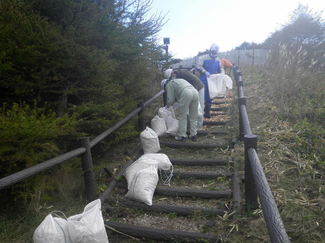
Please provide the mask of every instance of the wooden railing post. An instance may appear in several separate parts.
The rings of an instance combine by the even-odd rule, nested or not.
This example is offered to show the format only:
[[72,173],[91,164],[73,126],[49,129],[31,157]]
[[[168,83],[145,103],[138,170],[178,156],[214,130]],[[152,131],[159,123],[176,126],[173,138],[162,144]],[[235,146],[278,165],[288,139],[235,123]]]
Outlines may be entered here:
[[244,134],[244,139],[245,159],[245,192],[246,210],[249,211],[258,208],[258,206],[257,195],[254,181],[251,167],[248,155],[248,148],[252,148],[256,149],[257,145],[257,136],[252,134],[246,134],[245,136]]
[[141,111],[138,114],[138,128],[140,132],[144,130],[146,126],[143,114],[144,108],[144,103],[142,102],[141,101],[138,105],[138,107],[141,107]]
[[239,118],[239,140],[243,141],[244,136],[243,119],[242,118],[241,105],[246,105],[246,97],[240,97],[238,98],[238,102]]
[[83,137],[82,139],[81,137],[81,142],[82,146],[86,149],[85,153],[82,156],[82,168],[84,175],[85,188],[86,198],[88,202],[92,201],[98,198],[97,194],[98,190],[98,189],[93,170],[93,162],[89,140],[89,137]]

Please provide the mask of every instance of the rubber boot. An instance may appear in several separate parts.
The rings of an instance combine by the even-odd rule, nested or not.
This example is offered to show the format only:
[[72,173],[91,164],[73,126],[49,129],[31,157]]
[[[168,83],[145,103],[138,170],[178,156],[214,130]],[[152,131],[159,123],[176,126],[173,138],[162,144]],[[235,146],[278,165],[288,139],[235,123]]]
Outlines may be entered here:
[[204,113],[204,117],[207,118],[211,118],[210,112],[211,106],[211,104],[205,104]]

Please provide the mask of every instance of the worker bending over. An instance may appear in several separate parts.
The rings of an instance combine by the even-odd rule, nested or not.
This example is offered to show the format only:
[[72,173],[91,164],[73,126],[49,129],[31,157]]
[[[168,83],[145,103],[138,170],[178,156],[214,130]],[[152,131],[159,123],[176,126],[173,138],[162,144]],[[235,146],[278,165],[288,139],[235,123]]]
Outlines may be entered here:
[[164,72],[164,76],[167,80],[165,83],[165,90],[167,97],[167,108],[177,102],[179,104],[178,111],[179,128],[175,137],[176,141],[184,141],[187,137],[187,114],[189,117],[189,126],[190,138],[193,142],[197,140],[197,129],[198,107],[198,92],[190,83],[183,79],[176,78],[176,73],[172,69],[168,69]]

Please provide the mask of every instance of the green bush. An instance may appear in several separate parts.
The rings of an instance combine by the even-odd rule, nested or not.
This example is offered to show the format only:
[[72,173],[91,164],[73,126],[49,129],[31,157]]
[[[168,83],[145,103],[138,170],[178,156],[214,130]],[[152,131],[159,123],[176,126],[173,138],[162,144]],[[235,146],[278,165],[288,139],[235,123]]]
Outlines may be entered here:
[[[76,122],[75,118],[66,116],[58,118],[54,112],[45,112],[45,109],[41,108],[31,107],[27,105],[21,105],[15,104],[11,107],[3,106],[0,112],[0,178],[4,177],[37,164],[55,156],[61,153],[64,148],[61,144],[64,144],[64,137],[68,136],[72,136],[76,138],[77,134],[74,129]],[[28,185],[20,185],[20,189],[25,187],[26,191],[25,193],[18,192],[16,196],[28,197],[33,188],[32,183]],[[14,195],[14,189],[8,194]],[[7,200],[14,199],[10,196]]]

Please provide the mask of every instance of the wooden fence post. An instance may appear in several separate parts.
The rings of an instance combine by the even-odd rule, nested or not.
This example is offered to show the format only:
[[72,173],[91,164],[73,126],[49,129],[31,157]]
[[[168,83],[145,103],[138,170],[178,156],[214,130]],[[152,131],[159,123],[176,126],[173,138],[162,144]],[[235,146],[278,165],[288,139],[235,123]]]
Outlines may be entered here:
[[85,190],[87,202],[93,201],[99,197],[97,195],[98,189],[93,170],[93,163],[90,145],[89,141],[89,137],[83,137],[82,139],[81,137],[81,142],[82,146],[86,149],[85,153],[82,156],[82,169],[84,173]]
[[239,118],[239,140],[243,140],[245,134],[244,133],[243,122],[241,109],[241,105],[246,105],[246,97],[240,97],[238,98],[238,102]]
[[258,208],[257,194],[250,163],[248,155],[248,148],[252,148],[256,149],[257,145],[257,136],[252,134],[246,134],[245,136],[244,134],[244,139],[245,159],[245,190],[246,210],[249,211]]
[[141,107],[141,111],[138,114],[138,128],[140,132],[144,130],[146,126],[143,114],[144,109],[144,105],[143,102],[140,102],[138,105],[138,107]]

